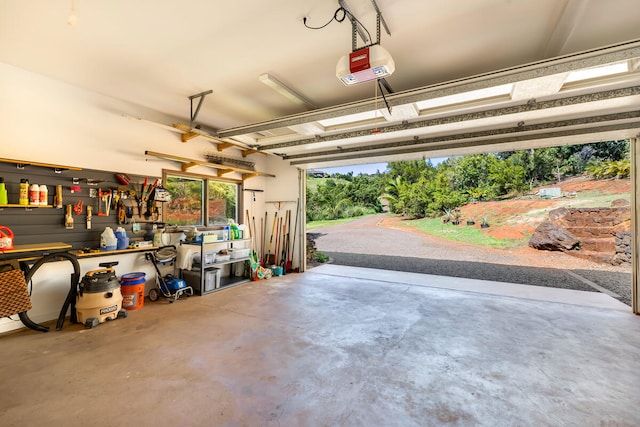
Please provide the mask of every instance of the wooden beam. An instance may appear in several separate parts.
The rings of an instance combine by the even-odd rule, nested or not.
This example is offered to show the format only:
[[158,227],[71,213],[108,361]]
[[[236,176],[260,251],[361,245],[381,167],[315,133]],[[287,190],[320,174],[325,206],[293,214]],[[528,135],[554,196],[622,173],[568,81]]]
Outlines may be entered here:
[[219,169],[217,174],[218,174],[219,177],[221,177],[227,174],[231,173],[236,172],[235,170],[231,169]]

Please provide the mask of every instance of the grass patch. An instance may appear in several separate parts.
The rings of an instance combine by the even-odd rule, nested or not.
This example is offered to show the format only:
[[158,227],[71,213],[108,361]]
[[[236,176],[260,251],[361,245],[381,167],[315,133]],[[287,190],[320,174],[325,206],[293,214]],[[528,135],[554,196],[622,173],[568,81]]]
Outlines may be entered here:
[[584,191],[578,193],[576,198],[573,199],[566,207],[581,207],[585,208],[598,207],[610,207],[612,201],[619,199],[625,199],[630,201],[630,194],[610,193],[604,193],[600,191]]
[[483,233],[478,227],[478,225],[473,226],[459,225],[445,224],[439,219],[432,219],[426,218],[417,220],[404,221],[400,223],[402,226],[419,230],[429,234],[450,240],[467,243],[478,246],[503,249],[507,249],[524,246],[527,240],[521,239],[498,239]]
[[358,216],[360,217],[344,218],[333,220],[323,220],[313,221],[307,222],[306,227],[307,225],[307,230],[310,230],[321,227],[337,225],[349,222],[362,217],[363,216]]

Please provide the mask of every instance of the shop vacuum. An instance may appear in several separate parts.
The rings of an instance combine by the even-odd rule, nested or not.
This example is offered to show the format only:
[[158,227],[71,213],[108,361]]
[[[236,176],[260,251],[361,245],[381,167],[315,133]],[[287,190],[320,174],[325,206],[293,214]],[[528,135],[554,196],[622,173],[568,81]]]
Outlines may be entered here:
[[112,263],[106,268],[87,272],[80,283],[75,305],[78,323],[84,323],[85,328],[91,328],[108,320],[113,320],[127,317],[127,311],[122,309],[122,303],[123,299],[120,287],[120,284],[112,267],[117,263]]

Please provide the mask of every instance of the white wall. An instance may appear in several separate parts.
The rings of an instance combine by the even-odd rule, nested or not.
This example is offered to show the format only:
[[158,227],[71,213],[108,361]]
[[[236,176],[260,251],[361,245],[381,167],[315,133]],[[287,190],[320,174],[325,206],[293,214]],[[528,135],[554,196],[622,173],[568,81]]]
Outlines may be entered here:
[[[126,119],[124,115],[160,122],[168,125],[174,123],[175,119],[149,109],[70,85],[5,64],[0,63],[0,157],[143,175],[161,175],[162,169],[180,170],[180,166],[174,162],[146,157],[145,150],[204,160],[205,153],[216,151],[215,146],[206,140],[195,138],[183,144],[177,133],[137,120]],[[297,169],[278,158],[262,155],[253,155],[249,158],[256,163],[256,169],[275,174],[276,178],[258,177],[245,180],[245,187],[265,190],[257,194],[255,203],[250,192],[243,192],[244,206],[254,212],[264,214],[267,200],[297,200]],[[46,265],[36,276],[32,308],[28,314],[36,322],[56,319],[69,287],[68,262]],[[117,273],[143,271],[147,273],[147,280],[154,280],[153,268],[139,253],[116,257],[121,263],[116,268]],[[81,260],[82,274],[97,267],[97,263],[105,261],[112,256]],[[0,333],[20,327],[22,323],[0,318]],[[200,174],[215,175],[216,170],[204,167],[196,167],[188,171]],[[185,117],[189,114],[188,95],[185,95]],[[295,210],[295,203],[288,208]],[[0,210],[0,226],[3,214]]]

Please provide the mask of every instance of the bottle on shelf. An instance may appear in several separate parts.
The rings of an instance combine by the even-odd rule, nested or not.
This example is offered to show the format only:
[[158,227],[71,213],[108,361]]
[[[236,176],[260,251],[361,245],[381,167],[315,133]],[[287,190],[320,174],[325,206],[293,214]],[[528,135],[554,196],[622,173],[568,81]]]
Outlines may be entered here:
[[48,203],[48,189],[46,185],[43,184],[39,186],[39,204],[42,206],[46,206]]
[[18,204],[21,205],[28,205],[29,203],[29,184],[28,180],[24,178],[20,180],[19,191],[19,199]]
[[4,179],[3,177],[0,177],[0,205],[4,205],[8,204],[8,200],[7,191],[5,186]]
[[33,205],[35,206],[40,204],[39,185],[37,184],[32,184],[29,188],[29,205]]

